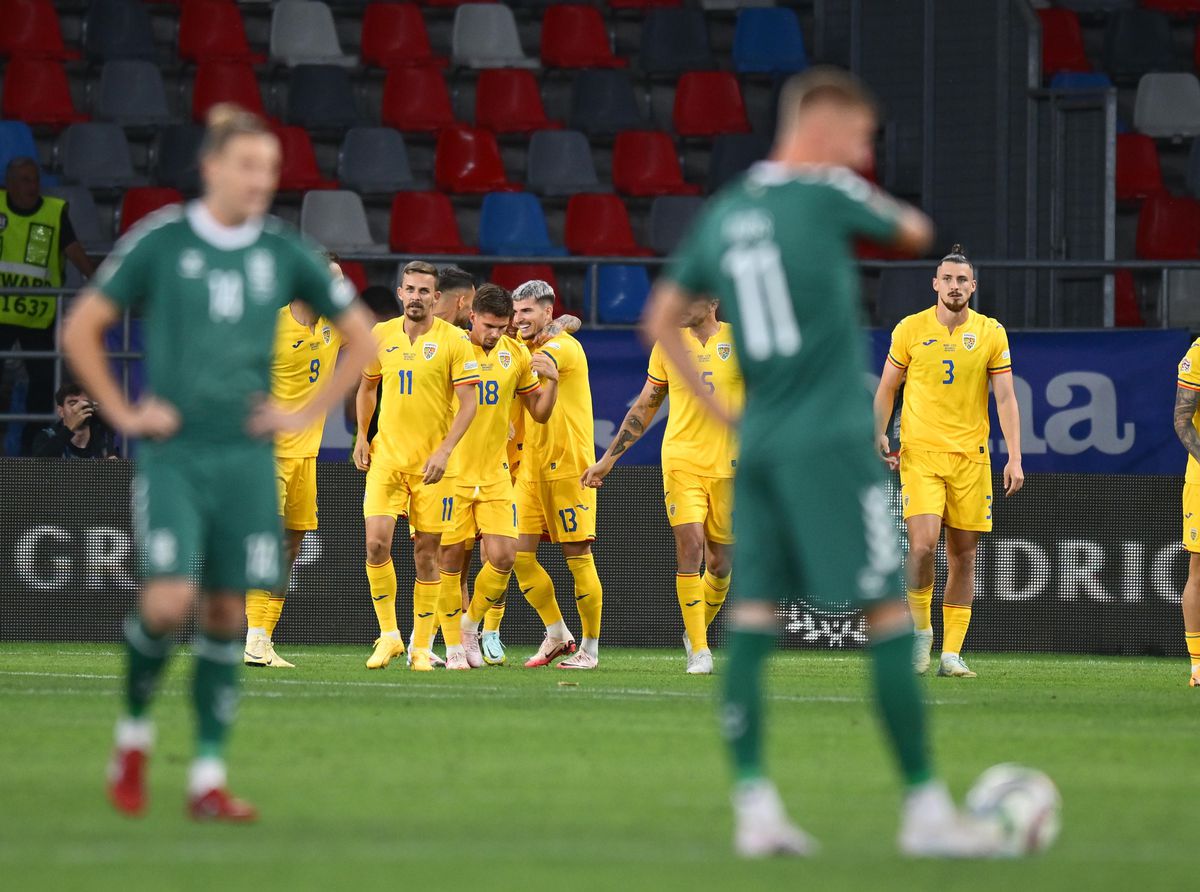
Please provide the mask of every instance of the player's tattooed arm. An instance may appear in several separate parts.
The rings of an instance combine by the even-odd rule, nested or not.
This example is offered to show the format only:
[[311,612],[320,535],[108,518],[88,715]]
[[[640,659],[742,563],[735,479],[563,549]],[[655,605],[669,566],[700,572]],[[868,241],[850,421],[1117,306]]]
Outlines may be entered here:
[[586,470],[580,481],[585,486],[598,487],[604,478],[611,470],[617,459],[642,437],[665,400],[668,392],[667,385],[648,381],[623,421],[612,443],[600,460]]
[[534,342],[535,346],[540,346],[562,333],[573,333],[581,328],[582,322],[580,318],[569,314],[564,314],[550,322],[537,337]]
[[1197,432],[1193,423],[1194,417],[1200,404],[1200,391],[1192,390],[1181,386],[1177,388],[1174,412],[1174,428],[1179,439],[1192,457],[1200,462],[1200,436]]

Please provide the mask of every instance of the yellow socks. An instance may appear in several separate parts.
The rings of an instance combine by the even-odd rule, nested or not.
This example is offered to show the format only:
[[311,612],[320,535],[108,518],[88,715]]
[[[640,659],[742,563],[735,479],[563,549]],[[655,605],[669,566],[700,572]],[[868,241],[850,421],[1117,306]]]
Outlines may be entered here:
[[267,606],[270,598],[270,593],[265,590],[253,589],[246,592],[245,609],[248,629],[261,629],[265,627]]
[[506,602],[502,599],[499,604],[489,607],[484,617],[483,628],[485,632],[498,632],[500,625],[505,613]]
[[704,587],[701,575],[697,573],[676,573],[677,596],[683,619],[685,630],[693,651],[708,650],[706,631],[707,627],[703,592]]
[[960,653],[969,626],[971,614],[971,607],[943,604],[943,619],[944,623],[942,652],[956,654]]
[[[414,620],[414,630],[412,642],[413,651],[426,651],[430,649],[437,620],[437,611],[440,595],[443,587],[441,582],[427,582],[417,579],[414,584],[413,598]],[[459,597],[456,589],[455,597]]]
[[594,557],[590,554],[566,558],[575,583],[575,601],[581,622],[583,639],[598,640],[600,633],[602,606],[602,588],[595,566]]
[[264,622],[263,627],[268,638],[271,638],[280,618],[285,599],[281,596],[272,595],[268,600],[264,615]]
[[[499,571],[489,563],[485,561],[475,580],[474,592],[467,613],[467,619],[477,627],[480,620],[491,620],[493,609],[499,604],[502,613],[506,593],[512,573]],[[485,621],[485,631],[495,631],[488,628]]]
[[562,622],[563,618],[555,597],[553,582],[542,566],[537,561],[535,552],[517,552],[514,570],[518,580],[518,585],[526,599],[535,610],[547,628]]
[[914,629],[920,631],[931,629],[931,607],[933,587],[932,583],[927,587],[915,590],[911,589],[907,590],[907,601],[913,621]]
[[1185,629],[1185,640],[1190,658],[1192,673],[1195,674],[1200,671],[1200,632],[1187,632]]
[[382,565],[365,564],[371,595],[381,634],[394,633],[399,634],[395,608],[397,585],[395,570],[390,558]]
[[444,570],[441,573],[441,587],[439,597],[439,619],[444,641],[447,647],[461,646],[461,624],[460,615],[462,611],[461,573],[457,572],[451,573]]
[[705,626],[710,626],[723,606],[730,588],[731,575],[718,576],[706,571],[702,579],[702,588],[704,603]]

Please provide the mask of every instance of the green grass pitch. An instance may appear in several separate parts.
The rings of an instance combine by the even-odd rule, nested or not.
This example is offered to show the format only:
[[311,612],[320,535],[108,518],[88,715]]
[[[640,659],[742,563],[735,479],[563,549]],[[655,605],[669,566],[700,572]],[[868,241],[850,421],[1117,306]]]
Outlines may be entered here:
[[139,821],[116,816],[103,797],[102,780],[124,659],[116,646],[2,644],[0,652],[0,887],[8,889],[579,889],[951,889],[1180,889],[1195,886],[1195,808],[1200,782],[1200,692],[1186,688],[1186,665],[1176,661],[975,654],[976,680],[928,679],[936,754],[957,798],[989,764],[1013,759],[1048,771],[1065,799],[1063,835],[1049,855],[1022,862],[950,864],[905,862],[894,851],[899,789],[869,704],[862,656],[851,653],[786,653],[775,657],[770,679],[770,767],[796,818],[824,844],[822,855],[806,862],[741,863],[730,857],[727,765],[716,732],[713,678],[686,677],[680,653],[605,649],[601,671],[575,674],[510,667],[417,676],[397,665],[373,674],[362,667],[368,648],[279,648],[301,668],[293,671],[248,671],[230,759],[232,788],[261,807],[262,821],[250,827],[194,825],[184,818],[182,785],[191,750],[192,723],[187,694],[190,659],[176,658],[155,708],[160,743],[152,763],[150,813]]

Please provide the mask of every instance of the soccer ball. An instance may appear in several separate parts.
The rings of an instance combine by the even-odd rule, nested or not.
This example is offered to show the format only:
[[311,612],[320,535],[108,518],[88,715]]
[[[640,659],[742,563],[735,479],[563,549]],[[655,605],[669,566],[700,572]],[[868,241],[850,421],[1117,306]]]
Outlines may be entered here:
[[1013,857],[1037,853],[1048,849],[1057,838],[1061,825],[1061,797],[1053,781],[1044,773],[1035,769],[1005,762],[988,768],[978,779],[968,793],[966,803],[968,810],[979,819],[995,823],[1000,829],[1004,854]]

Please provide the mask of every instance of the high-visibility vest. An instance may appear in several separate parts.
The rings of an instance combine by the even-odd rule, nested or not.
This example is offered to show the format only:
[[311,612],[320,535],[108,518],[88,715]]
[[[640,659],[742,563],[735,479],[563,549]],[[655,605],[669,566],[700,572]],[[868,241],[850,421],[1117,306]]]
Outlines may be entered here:
[[9,290],[14,287],[59,287],[63,284],[64,261],[61,230],[65,201],[52,197],[43,197],[40,207],[34,214],[27,216],[15,213],[10,208],[6,190],[0,190],[0,323],[36,329],[47,329],[54,320],[56,302],[54,296],[24,295]]

